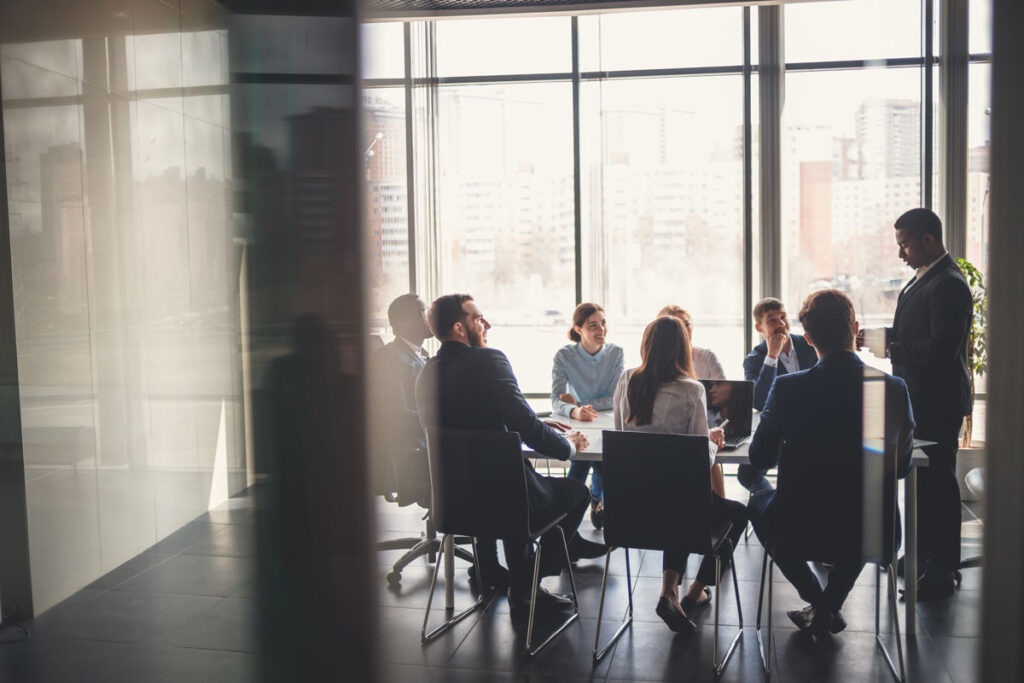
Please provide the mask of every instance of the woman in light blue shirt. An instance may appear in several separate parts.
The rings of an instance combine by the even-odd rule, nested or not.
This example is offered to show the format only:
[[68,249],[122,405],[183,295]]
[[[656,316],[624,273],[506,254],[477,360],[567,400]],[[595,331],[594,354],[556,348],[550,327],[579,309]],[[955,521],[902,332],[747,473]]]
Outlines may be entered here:
[[[563,347],[555,354],[552,372],[552,405],[554,413],[583,421],[593,421],[600,410],[612,410],[614,390],[624,368],[623,350],[615,344],[606,343],[607,323],[603,308],[593,303],[582,303],[573,312],[573,324],[567,336],[575,343]],[[591,520],[598,530],[603,526],[603,478],[600,464],[586,461],[573,461],[567,476],[584,482],[592,464],[594,471],[591,487]]]

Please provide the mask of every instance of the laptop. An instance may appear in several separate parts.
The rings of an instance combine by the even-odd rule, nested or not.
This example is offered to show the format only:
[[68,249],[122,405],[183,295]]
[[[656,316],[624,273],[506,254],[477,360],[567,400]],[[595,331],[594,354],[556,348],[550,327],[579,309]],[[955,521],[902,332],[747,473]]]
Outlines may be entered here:
[[725,449],[735,449],[751,438],[753,403],[753,391],[754,383],[750,381],[699,380],[705,387],[709,428],[717,427],[728,419],[725,429]]

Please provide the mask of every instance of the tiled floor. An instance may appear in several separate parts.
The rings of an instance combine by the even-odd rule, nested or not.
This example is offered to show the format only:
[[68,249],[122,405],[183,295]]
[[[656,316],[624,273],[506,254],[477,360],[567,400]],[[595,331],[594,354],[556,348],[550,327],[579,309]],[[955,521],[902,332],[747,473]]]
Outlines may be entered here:
[[[33,636],[24,642],[0,644],[0,680],[22,683],[76,681],[246,681],[259,679],[255,616],[253,514],[249,498],[231,500],[100,579],[29,624]],[[422,647],[419,638],[431,569],[422,559],[405,570],[400,586],[388,589],[383,577],[400,551],[378,552],[380,621],[386,680],[404,682],[557,681],[710,681],[713,611],[698,615],[699,630],[692,638],[674,637],[653,612],[660,585],[660,553],[633,552],[635,622],[600,666],[590,665],[603,566],[601,561],[580,561],[575,572],[581,603],[581,618],[535,659],[522,654],[523,634],[512,627],[505,598],[498,598],[431,644]],[[890,674],[874,642],[874,572],[864,571],[844,610],[850,628],[822,645],[805,642],[785,616],[785,610],[801,606],[793,589],[776,573],[774,618],[776,669],[772,679],[788,681],[891,681]],[[919,635],[907,643],[906,655],[910,681],[975,681],[973,668],[979,622],[980,578],[978,570],[967,571],[962,589],[950,600],[919,605]],[[722,679],[726,681],[763,680],[754,628],[761,550],[753,535],[735,554],[745,626],[741,641]],[[415,535],[422,529],[422,509],[402,508],[379,501],[378,528],[381,539]],[[614,555],[601,639],[610,637],[626,605],[624,553]],[[720,647],[727,646],[740,619],[731,587],[721,598]],[[965,508],[964,555],[980,552],[980,525]],[[463,562],[457,561],[456,606],[471,601]],[[547,580],[553,589],[567,589],[564,578]],[[583,522],[583,533],[600,538],[587,521]],[[432,624],[444,619],[443,609],[433,610]],[[434,606],[443,605],[442,584]]]

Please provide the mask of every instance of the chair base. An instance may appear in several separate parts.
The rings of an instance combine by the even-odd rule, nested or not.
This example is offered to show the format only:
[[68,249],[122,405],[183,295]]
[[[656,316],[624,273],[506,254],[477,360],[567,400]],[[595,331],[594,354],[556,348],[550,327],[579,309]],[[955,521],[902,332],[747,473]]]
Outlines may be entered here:
[[[467,608],[457,614],[451,616],[442,624],[428,633],[427,628],[432,600],[435,590],[439,571],[443,562],[437,561],[434,567],[423,624],[421,631],[421,643],[425,644],[432,641],[461,621],[487,602],[482,594]],[[472,539],[473,549],[472,559],[478,582],[482,585],[480,568],[476,552],[476,538]],[[439,541],[441,548],[451,535],[446,533]],[[456,548],[456,553],[460,549]]]
[[[429,563],[436,563],[437,555],[441,552],[442,544],[441,539],[435,537],[405,538],[378,542],[376,548],[379,551],[409,549],[393,565],[391,571],[386,574],[385,578],[389,586],[397,586],[401,581],[403,569],[420,557],[426,556]],[[458,547],[458,544],[466,544],[471,542],[470,537],[455,537],[456,546],[454,550],[456,556],[471,563],[475,561],[472,553],[463,548]]]
[[534,648],[532,644],[535,615],[537,589],[540,578],[540,568],[542,551],[539,538],[534,540],[535,554],[529,617],[526,641],[526,650],[531,657],[537,654],[579,617],[579,606],[577,590],[572,571],[571,562],[564,531],[561,527],[556,527],[559,533],[572,592],[573,613],[565,620],[539,644]]
[[[876,598],[875,631],[876,641],[893,676],[898,683],[905,683],[906,677],[899,617],[895,577],[895,566],[891,563],[885,566],[876,564]],[[757,638],[766,680],[770,680],[771,672],[771,657],[773,644],[772,603],[773,592],[772,587],[774,564],[766,548],[764,552],[758,603],[758,610],[756,626]],[[881,575],[883,568],[887,575],[890,612],[892,617],[897,650],[898,669],[881,636],[880,627],[880,609]],[[768,587],[767,613],[767,638],[762,638],[761,620],[766,578]]]

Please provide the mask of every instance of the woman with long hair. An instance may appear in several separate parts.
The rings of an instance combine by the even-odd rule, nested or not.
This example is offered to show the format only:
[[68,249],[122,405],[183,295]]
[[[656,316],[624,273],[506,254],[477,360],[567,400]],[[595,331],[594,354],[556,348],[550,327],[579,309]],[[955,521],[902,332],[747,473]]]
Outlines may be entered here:
[[[634,370],[624,373],[617,384],[614,396],[614,423],[617,430],[696,435],[707,435],[709,439],[709,453],[712,460],[724,441],[724,432],[719,428],[708,430],[705,392],[702,384],[694,379],[692,351],[687,333],[681,321],[674,317],[664,315],[648,325],[644,332],[641,349],[642,364]],[[704,556],[696,578],[680,602],[678,592],[688,555],[683,552],[666,549],[663,554],[663,584],[656,612],[673,631],[690,633],[696,627],[688,615],[709,605],[711,600],[711,591],[707,586],[715,584],[715,557]],[[743,504],[713,494],[713,512],[716,525],[727,520],[733,523],[729,534],[730,546],[734,548],[748,521]],[[720,557],[726,566],[729,558],[724,552]]]
[[[553,363],[551,396],[553,412],[576,420],[592,421],[598,417],[598,411],[611,410],[614,389],[624,367],[624,357],[622,347],[606,342],[607,322],[603,307],[593,303],[580,303],[573,312],[573,323],[567,334],[573,343],[565,346],[556,352]],[[587,461],[573,461],[568,473],[569,477],[585,482],[589,469],[593,466],[591,489],[591,520],[597,530],[603,527],[603,474],[600,464]]]

